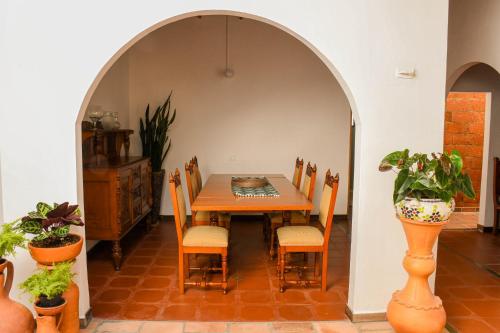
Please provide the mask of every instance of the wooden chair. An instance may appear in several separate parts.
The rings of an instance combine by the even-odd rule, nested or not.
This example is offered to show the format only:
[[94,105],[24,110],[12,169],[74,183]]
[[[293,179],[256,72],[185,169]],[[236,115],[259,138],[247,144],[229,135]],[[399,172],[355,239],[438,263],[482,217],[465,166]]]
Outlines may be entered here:
[[[313,284],[321,284],[321,291],[326,291],[328,259],[328,248],[336,199],[338,189],[339,175],[332,176],[329,169],[326,174],[320,206],[319,215],[319,220],[323,232],[318,228],[314,226],[288,226],[277,228],[277,235],[279,247],[279,258],[278,263],[280,287],[280,292],[284,292],[287,283],[305,286]],[[305,253],[315,253],[314,270],[314,274],[313,279],[309,280],[302,279],[292,280],[286,280],[285,275],[285,270],[291,270],[298,267],[291,266],[287,266],[286,257],[288,253]],[[321,279],[317,280],[317,272],[316,266],[318,253],[322,253]],[[308,269],[312,267],[301,266],[299,269]]]
[[298,156],[296,159],[296,160],[293,177],[292,180],[292,184],[298,189],[300,189],[301,180],[302,176],[303,166],[303,159],[300,159],[300,161]]
[[[186,179],[189,196],[190,204],[192,205],[201,190],[201,175],[199,175],[199,170],[197,166],[197,161],[195,156],[189,163],[185,163],[185,169]],[[206,211],[200,211],[196,212],[192,211],[192,215],[191,219],[192,225],[210,225],[210,212]],[[231,216],[225,213],[218,213],[218,217],[219,225],[224,227],[229,228]]]
[[[205,225],[188,227],[186,222],[187,218],[185,201],[180,178],[180,173],[177,168],[174,174],[170,173],[169,180],[171,198],[173,206],[177,237],[178,241],[179,279],[179,290],[182,295],[186,285],[191,285],[204,287],[211,286],[221,286],[225,295],[227,292],[227,261],[229,237],[228,230],[222,227]],[[190,270],[193,269],[199,270],[199,268],[189,267],[189,254],[217,254],[221,256],[221,268],[215,267],[207,269],[210,271],[222,271],[222,282],[217,282],[207,281],[205,273],[203,277],[202,281],[186,281],[185,276],[187,272],[188,279]]]
[[[284,224],[283,212],[274,212],[272,213],[266,214],[266,218],[270,226],[269,237],[270,256],[273,257],[275,250],[276,230]],[[308,200],[312,201],[313,200],[315,185],[317,169],[316,165],[312,166],[310,162],[308,162],[301,190]],[[290,211],[288,222],[293,225],[304,225],[309,224],[310,216],[310,211]]]
[[494,216],[493,233],[497,235],[498,229],[499,218],[500,208],[500,160],[497,156],[494,159],[494,184],[493,188],[494,210]]

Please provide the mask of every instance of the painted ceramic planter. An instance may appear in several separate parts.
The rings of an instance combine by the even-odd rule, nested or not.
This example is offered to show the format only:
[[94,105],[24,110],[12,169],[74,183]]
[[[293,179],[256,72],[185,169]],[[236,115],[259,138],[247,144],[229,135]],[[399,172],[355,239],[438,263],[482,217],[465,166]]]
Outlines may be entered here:
[[447,221],[455,208],[455,202],[453,199],[447,203],[439,199],[424,199],[418,200],[415,198],[406,198],[395,205],[396,213],[399,218],[408,219],[415,221],[434,223]]

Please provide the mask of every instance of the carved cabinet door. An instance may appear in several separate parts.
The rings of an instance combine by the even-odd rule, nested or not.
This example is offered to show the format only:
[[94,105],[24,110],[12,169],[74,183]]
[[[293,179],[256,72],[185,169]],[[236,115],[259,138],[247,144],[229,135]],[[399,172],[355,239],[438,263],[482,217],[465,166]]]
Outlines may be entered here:
[[119,214],[119,220],[121,227],[122,232],[127,230],[132,223],[132,199],[131,195],[132,177],[130,169],[124,169],[120,170],[119,177],[119,197],[118,199],[120,203],[119,205],[120,209]]

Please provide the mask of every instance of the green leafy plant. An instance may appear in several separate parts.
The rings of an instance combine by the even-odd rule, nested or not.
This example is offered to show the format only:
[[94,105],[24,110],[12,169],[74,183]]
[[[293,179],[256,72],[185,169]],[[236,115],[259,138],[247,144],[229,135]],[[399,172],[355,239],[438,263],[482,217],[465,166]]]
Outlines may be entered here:
[[27,234],[34,234],[33,242],[45,247],[56,246],[64,244],[70,230],[70,225],[83,226],[78,205],[69,205],[68,202],[61,204],[54,203],[53,206],[43,202],[39,202],[36,206],[36,211],[29,212],[27,216],[23,217],[17,227]]
[[156,172],[161,170],[163,162],[171,147],[171,140],[167,134],[170,126],[174,122],[176,115],[176,108],[171,115],[171,101],[172,91],[167,98],[163,105],[159,106],[156,110],[151,119],[150,120],[149,113],[150,107],[148,103],[145,113],[145,118],[140,120],[140,136],[142,144],[142,153],[144,157],[149,157],[151,161],[152,171]]
[[459,151],[453,150],[451,154],[445,153],[432,153],[430,159],[427,154],[417,153],[410,156],[408,149],[393,152],[384,157],[379,166],[380,171],[394,170],[398,173],[394,184],[393,201],[395,204],[401,201],[406,197],[411,197],[419,200],[423,198],[432,199],[438,199],[448,202],[460,192],[470,198],[475,198],[475,194],[471,180],[468,174],[462,172],[463,166],[463,161]]
[[17,247],[25,248],[27,241],[23,232],[15,227],[15,224],[19,221],[15,221],[11,223],[6,223],[1,226],[0,239],[0,260],[9,255],[14,255]]
[[71,272],[72,262],[65,262],[54,265],[52,269],[45,268],[41,268],[36,271],[36,273],[31,276],[18,286],[26,293],[30,293],[32,301],[37,301],[37,305],[44,306],[54,306],[62,304],[61,296],[68,288],[75,274]]

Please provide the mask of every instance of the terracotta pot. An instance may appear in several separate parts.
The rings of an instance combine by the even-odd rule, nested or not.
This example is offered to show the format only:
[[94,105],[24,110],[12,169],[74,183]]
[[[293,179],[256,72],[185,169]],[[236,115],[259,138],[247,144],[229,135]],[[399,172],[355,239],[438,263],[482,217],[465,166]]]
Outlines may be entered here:
[[54,307],[41,307],[34,304],[34,309],[38,315],[36,319],[37,325],[37,333],[53,333],[66,332],[60,329],[59,331],[59,327],[63,319],[64,319],[63,312],[66,305],[66,300],[64,303],[58,306]]
[[72,234],[73,235],[79,237],[79,241],[73,244],[66,246],[54,248],[48,248],[34,247],[30,242],[28,246],[29,251],[33,259],[42,265],[49,266],[60,262],[69,261],[74,259],[78,256],[81,251],[83,243],[83,239],[78,235]]
[[161,201],[163,190],[163,185],[165,173],[164,168],[160,171],[152,172],[152,190],[153,202],[151,214],[152,222],[153,224],[157,224],[159,221],[159,215],[160,211]]
[[66,302],[66,306],[64,307],[62,320],[60,324],[60,328],[61,332],[68,333],[76,333],[80,331],[79,312],[79,290],[77,285],[72,282],[66,292],[64,292],[63,297]]
[[0,321],[0,332],[19,333],[33,333],[34,329],[34,320],[31,312],[24,306],[10,299],[9,295],[12,283],[14,272],[14,267],[10,261],[5,260],[3,263],[0,263],[0,307],[1,311],[0,313],[2,317]]
[[440,298],[434,295],[431,290],[428,283],[428,278],[434,271],[436,266],[432,250],[435,243],[440,232],[447,221],[433,223],[419,222],[408,219],[400,218],[402,223],[408,244],[408,250],[403,261],[403,266],[409,275],[408,281],[402,291],[395,291],[387,309],[387,317],[394,330],[399,333],[441,333],[446,323],[446,314]]

